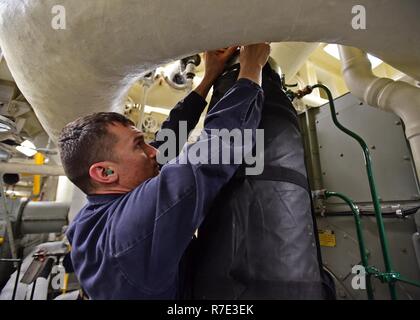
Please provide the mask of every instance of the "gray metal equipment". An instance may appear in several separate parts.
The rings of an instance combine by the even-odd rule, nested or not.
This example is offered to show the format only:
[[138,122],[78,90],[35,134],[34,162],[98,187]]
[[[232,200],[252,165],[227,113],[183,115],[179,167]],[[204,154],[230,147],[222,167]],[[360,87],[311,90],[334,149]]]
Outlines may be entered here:
[[[366,105],[349,93],[334,100],[338,120],[346,127],[354,131],[364,139],[369,147],[372,158],[374,174],[391,255],[395,269],[407,278],[419,282],[420,274],[418,223],[416,229],[415,216],[418,220],[420,202],[419,189],[410,150],[404,135],[404,124],[397,116]],[[352,198],[359,208],[363,221],[366,246],[370,263],[382,269],[384,268],[368,181],[366,175],[364,159],[359,144],[341,131],[333,124],[328,104],[317,108],[309,109],[300,115],[300,123],[304,136],[307,166],[312,190],[328,190],[342,193]],[[325,267],[335,277],[338,298],[347,299],[366,299],[366,291],[354,289],[351,282],[355,275],[352,271],[353,266],[361,264],[354,221],[348,206],[337,198],[315,201],[315,207],[318,214],[317,221],[321,236],[322,254]],[[396,286],[399,299],[420,299],[420,288],[399,282]],[[375,278],[373,282],[375,297],[379,299],[388,299],[387,286]]]
[[69,210],[69,205],[64,203],[48,201],[37,202],[31,201],[24,208],[20,224],[20,231],[22,234],[49,233],[53,232],[57,233],[62,231],[63,226],[67,224],[67,217]]
[[[19,252],[26,248],[28,244],[25,240],[27,237],[30,244],[34,245],[46,241],[45,236],[51,233],[62,233],[64,225],[68,225],[68,220],[69,204],[49,201],[30,201],[24,198],[6,199],[3,210],[0,211],[0,237],[3,241],[0,245],[0,259],[16,258]],[[13,268],[13,264],[4,262],[0,264],[0,287],[4,284]],[[10,228],[7,227],[9,219]],[[10,239],[14,240],[11,244]],[[11,254],[15,251],[15,255]]]

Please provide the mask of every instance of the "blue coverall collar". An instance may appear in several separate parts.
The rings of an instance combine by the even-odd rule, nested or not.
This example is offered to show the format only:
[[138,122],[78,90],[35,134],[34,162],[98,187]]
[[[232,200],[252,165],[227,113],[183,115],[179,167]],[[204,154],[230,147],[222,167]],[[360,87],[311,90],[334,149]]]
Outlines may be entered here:
[[89,203],[96,204],[101,204],[109,202],[118,198],[124,195],[124,194],[120,193],[122,194],[97,194],[87,195],[87,199]]

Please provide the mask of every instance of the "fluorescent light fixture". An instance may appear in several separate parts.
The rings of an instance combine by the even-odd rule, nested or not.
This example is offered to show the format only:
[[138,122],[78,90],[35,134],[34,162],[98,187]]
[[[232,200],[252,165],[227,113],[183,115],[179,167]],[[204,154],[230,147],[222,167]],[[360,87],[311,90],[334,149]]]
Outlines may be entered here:
[[37,152],[36,148],[34,144],[28,140],[23,141],[20,146],[16,146],[16,149],[28,157],[30,157],[34,156]]
[[[338,60],[340,60],[339,52],[338,47],[336,44],[328,44],[328,45],[324,47],[324,51],[325,51],[332,56]],[[372,65],[372,68],[375,68],[383,62],[383,61],[376,57],[370,54],[367,54],[368,58],[370,61]]]

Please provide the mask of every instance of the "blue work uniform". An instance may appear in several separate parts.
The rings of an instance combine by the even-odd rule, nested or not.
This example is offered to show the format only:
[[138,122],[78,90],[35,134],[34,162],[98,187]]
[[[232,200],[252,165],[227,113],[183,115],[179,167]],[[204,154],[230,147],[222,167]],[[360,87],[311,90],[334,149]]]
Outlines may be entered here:
[[[67,236],[72,246],[71,258],[76,275],[86,293],[93,299],[173,299],[177,297],[179,281],[178,276],[179,263],[195,231],[203,220],[217,194],[235,173],[240,164],[194,164],[187,158],[189,146],[185,144],[184,151],[180,155],[163,166],[159,175],[144,182],[130,192],[123,194],[87,195],[88,203],[78,214],[69,227]],[[212,129],[256,129],[259,125],[263,103],[263,92],[260,86],[247,79],[239,79],[234,85],[206,116],[203,130],[208,133],[207,137],[201,135],[195,144],[214,145],[208,140],[216,139],[221,140],[221,136],[212,134]],[[190,131],[195,125],[206,104],[205,100],[193,91],[172,110],[168,119],[162,126],[177,131],[180,120],[186,120]],[[221,142],[224,148],[234,149],[232,145]]]

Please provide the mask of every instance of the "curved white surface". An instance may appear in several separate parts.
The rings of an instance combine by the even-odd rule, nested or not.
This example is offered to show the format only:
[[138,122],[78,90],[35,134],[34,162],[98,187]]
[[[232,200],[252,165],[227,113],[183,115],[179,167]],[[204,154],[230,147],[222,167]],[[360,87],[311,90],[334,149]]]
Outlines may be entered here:
[[395,114],[403,120],[405,129],[405,134],[410,144],[417,175],[420,178],[420,89],[406,82],[400,81],[394,81],[390,79],[377,77],[373,74],[371,64],[365,52],[359,49],[343,46],[339,46],[340,58],[341,56],[343,73],[347,86],[354,95],[370,105]]
[[[56,139],[60,129],[68,122],[81,115],[102,110],[118,110],[129,87],[141,73],[169,60],[190,54],[231,45],[267,41],[297,41],[339,43],[360,48],[373,54],[420,81],[420,44],[418,32],[420,28],[418,16],[420,2],[416,0],[360,0],[356,2],[339,0],[226,0],[173,0],[169,1],[151,0],[62,0],[58,2],[66,8],[66,30],[55,30],[51,27],[52,7],[57,4],[57,0],[0,0],[0,45],[17,84],[34,109],[40,121],[52,138]],[[367,13],[367,30],[355,30],[351,28],[352,6],[358,4],[364,5]]]

